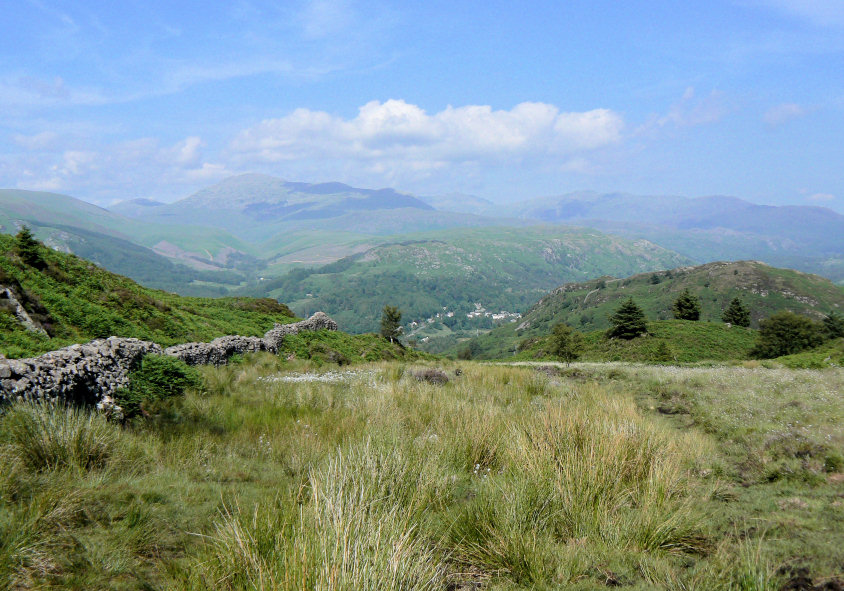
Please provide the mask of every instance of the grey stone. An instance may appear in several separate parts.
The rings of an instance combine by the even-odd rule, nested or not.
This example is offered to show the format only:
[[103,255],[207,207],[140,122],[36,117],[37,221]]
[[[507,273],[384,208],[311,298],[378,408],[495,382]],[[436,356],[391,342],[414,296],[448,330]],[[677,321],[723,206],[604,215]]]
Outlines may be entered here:
[[118,389],[128,384],[130,372],[137,367],[144,355],[153,354],[174,356],[191,365],[205,364],[224,365],[233,355],[261,351],[277,353],[286,335],[297,334],[301,331],[337,330],[337,324],[321,311],[308,319],[297,323],[283,325],[277,324],[261,338],[232,335],[218,338],[208,343],[188,343],[163,349],[157,344],[132,338],[112,337],[74,345],[46,353],[40,357],[14,360],[0,359],[0,404],[18,400],[63,400],[67,402],[94,405],[111,417],[122,417],[122,411],[112,398]]

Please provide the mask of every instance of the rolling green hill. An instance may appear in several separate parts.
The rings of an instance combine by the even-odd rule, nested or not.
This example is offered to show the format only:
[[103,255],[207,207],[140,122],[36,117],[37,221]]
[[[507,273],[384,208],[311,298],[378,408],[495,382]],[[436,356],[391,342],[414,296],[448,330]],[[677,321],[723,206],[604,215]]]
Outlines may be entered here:
[[639,271],[669,268],[688,260],[647,241],[629,241],[591,230],[542,226],[525,228],[502,227],[454,230],[414,235],[413,240],[379,246],[318,269],[298,269],[281,278],[261,282],[239,293],[246,295],[267,295],[289,302],[293,310],[303,316],[320,309],[332,315],[344,330],[363,332],[377,330],[382,308],[386,303],[401,308],[406,329],[410,333],[412,322],[420,323],[436,315],[451,312],[452,316],[443,319],[449,332],[472,330],[492,321],[489,317],[467,318],[477,302],[490,311],[521,312],[552,286],[564,281],[583,279],[609,274],[626,275]]
[[[164,346],[193,341],[209,341],[225,335],[261,336],[276,323],[289,323],[295,318],[288,307],[274,300],[239,297],[217,298],[184,297],[144,287],[127,278],[109,272],[79,257],[40,246],[39,251],[44,263],[37,268],[25,263],[16,252],[14,237],[0,235],[0,286],[11,291],[40,331],[28,330],[17,317],[9,299],[0,296],[0,353],[10,358],[31,356],[95,338],[112,336],[133,337],[156,342]],[[421,355],[373,335],[351,335],[339,332],[318,332],[288,337],[282,348],[283,353],[316,360],[374,360],[403,358],[416,359]]]
[[539,300],[525,315],[521,322],[503,326],[477,338],[469,345],[478,357],[491,358],[512,355],[518,343],[527,338],[547,335],[555,323],[563,322],[584,332],[605,330],[609,325],[608,318],[624,298],[633,297],[650,321],[672,319],[671,306],[682,291],[688,289],[700,298],[703,321],[719,322],[724,309],[734,297],[739,297],[751,311],[752,325],[757,326],[760,319],[780,310],[788,310],[820,320],[831,311],[844,311],[844,288],[822,277],[791,270],[777,268],[753,261],[711,263],[694,267],[683,267],[669,271],[639,274],[623,279],[603,278],[586,282],[565,284]]
[[0,352],[9,357],[29,356],[95,338],[113,336],[134,337],[153,341],[165,346],[196,340],[205,341],[228,334],[261,335],[272,327],[274,322],[291,322],[293,315],[285,305],[269,299],[228,298],[216,299],[178,296],[167,292],[146,288],[129,279],[109,272],[75,255],[62,253],[44,247],[40,249],[46,265],[41,270],[25,264],[14,252],[14,237],[0,235],[0,285],[9,288],[31,317],[47,334],[29,331],[18,322],[12,309],[7,305],[0,306]]
[[0,189],[0,232],[13,235],[24,225],[28,225],[37,237],[52,248],[91,260],[115,273],[127,276],[148,286],[189,295],[223,296],[228,289],[245,281],[244,270],[249,270],[248,264],[256,259],[250,253],[250,247],[220,230],[193,226],[175,226],[153,225],[133,220],[65,195],[30,191]]

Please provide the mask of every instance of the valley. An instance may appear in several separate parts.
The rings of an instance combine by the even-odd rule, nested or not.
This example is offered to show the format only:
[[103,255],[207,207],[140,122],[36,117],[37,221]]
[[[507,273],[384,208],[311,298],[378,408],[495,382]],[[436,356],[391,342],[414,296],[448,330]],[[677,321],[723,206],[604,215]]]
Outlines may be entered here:
[[[309,290],[289,307],[273,297],[250,298],[242,285],[222,299],[181,296],[147,287],[25,236],[0,236],[0,282],[7,291],[0,309],[0,352],[13,359],[49,352],[44,358],[9,360],[4,384],[38,383],[20,400],[0,400],[0,580],[5,587],[218,589],[383,588],[431,590],[560,588],[735,588],[750,579],[771,590],[802,581],[838,583],[844,442],[841,438],[844,336],[826,335],[814,349],[762,360],[754,352],[771,317],[792,309],[819,331],[823,325],[844,333],[835,313],[844,306],[844,288],[822,277],[751,261],[684,265],[685,258],[644,240],[631,241],[591,230],[539,226],[422,234],[409,241],[375,247],[317,269],[303,269],[261,282],[271,295]],[[110,390],[108,411],[46,402],[53,380],[73,380],[76,401],[99,383],[103,340],[57,352],[57,347],[109,335],[140,338],[140,361],[122,369],[127,385]],[[303,302],[334,303],[363,323],[388,299],[431,315],[409,323],[404,345],[377,335],[328,330],[329,319],[292,324]],[[630,296],[639,301],[647,318],[647,333],[628,340],[606,338],[607,316]],[[561,321],[583,331],[578,360],[560,363],[549,340]],[[418,351],[422,339],[452,324],[439,338],[490,362],[459,361]],[[687,290],[700,298],[700,321],[671,319],[672,303]],[[749,328],[719,321],[727,302],[737,296],[747,304]],[[496,284],[525,314],[484,305]],[[42,377],[43,368],[90,353],[96,356],[75,369],[57,366]],[[549,291],[542,287],[562,276],[574,280]]]

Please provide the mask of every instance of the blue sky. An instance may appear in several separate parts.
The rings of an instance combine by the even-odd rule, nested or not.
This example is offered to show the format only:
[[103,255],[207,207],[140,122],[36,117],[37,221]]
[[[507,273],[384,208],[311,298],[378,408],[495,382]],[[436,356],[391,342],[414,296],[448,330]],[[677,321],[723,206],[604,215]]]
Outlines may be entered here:
[[587,189],[645,194],[734,195],[759,203],[819,205],[844,210],[844,1],[749,0],[694,2],[496,2],[355,2],[351,0],[315,0],[304,2],[62,2],[50,0],[4,0],[0,25],[0,186],[62,192],[103,205],[136,196],[171,201],[238,172],[262,172],[297,181],[340,181],[363,187],[392,187],[416,194],[471,193],[500,202]]

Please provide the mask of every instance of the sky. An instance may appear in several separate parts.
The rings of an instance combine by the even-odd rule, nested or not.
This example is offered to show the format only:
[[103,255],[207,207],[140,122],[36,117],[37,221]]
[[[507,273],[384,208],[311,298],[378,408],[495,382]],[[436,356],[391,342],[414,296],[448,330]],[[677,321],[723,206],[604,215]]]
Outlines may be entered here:
[[60,192],[104,206],[123,199],[146,198],[170,202],[237,173],[258,172],[303,182],[338,181],[365,188],[391,187],[418,195],[465,193],[505,202],[582,190],[680,196],[730,195],[765,204],[819,205],[844,213],[844,0],[740,0],[620,2],[616,0],[361,2],[343,0],[211,2],[0,0],[0,187]]

